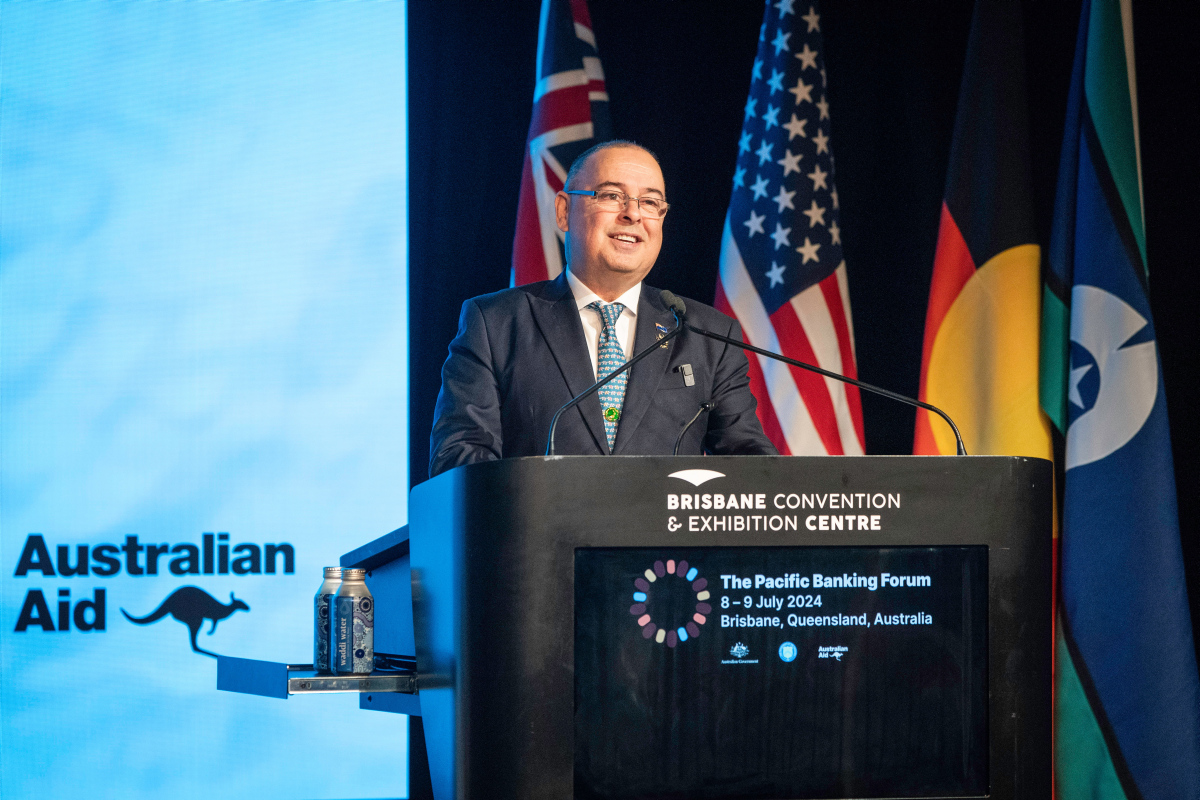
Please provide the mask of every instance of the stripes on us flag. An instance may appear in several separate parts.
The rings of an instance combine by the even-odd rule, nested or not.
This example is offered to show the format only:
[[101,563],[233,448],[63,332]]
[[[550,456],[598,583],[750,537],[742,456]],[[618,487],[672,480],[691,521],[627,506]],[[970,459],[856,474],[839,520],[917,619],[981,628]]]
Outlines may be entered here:
[[[807,3],[807,13],[797,14],[794,0],[767,1],[752,75],[731,198],[723,234],[715,306],[739,320],[747,342],[854,378],[857,373],[846,269],[842,254],[830,132],[820,19],[817,3]],[[765,431],[782,453],[797,455],[855,455],[864,453],[864,434],[858,388],[753,354],[750,359],[750,380]]]
[[513,251],[512,282],[514,286],[556,277],[563,269],[563,237],[555,222],[554,197],[564,184],[572,160],[595,143],[611,138],[607,90],[586,0],[543,0],[541,8],[534,103],[524,160]]

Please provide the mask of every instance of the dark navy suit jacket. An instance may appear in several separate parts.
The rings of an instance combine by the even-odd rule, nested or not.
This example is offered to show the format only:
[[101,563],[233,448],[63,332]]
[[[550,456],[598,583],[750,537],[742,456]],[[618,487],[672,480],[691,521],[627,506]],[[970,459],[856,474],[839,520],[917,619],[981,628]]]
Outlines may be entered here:
[[[554,280],[525,285],[468,300],[463,306],[458,330],[445,363],[431,437],[430,477],[464,463],[544,454],[551,417],[562,406],[596,381],[575,301],[564,273]],[[680,447],[680,454],[777,454],[756,417],[756,401],[749,389],[747,358],[742,350],[686,331],[631,368],[612,455],[670,455],[681,430],[704,402],[715,401],[717,407],[695,423]],[[562,416],[555,431],[557,455],[609,455],[599,398],[594,393]],[[675,318],[662,302],[659,291],[643,284],[638,308],[634,349],[639,351],[657,339],[656,323],[671,330]],[[710,307],[687,299],[688,321],[698,327],[741,339],[738,322]],[[680,366],[690,363],[696,383],[687,387]]]

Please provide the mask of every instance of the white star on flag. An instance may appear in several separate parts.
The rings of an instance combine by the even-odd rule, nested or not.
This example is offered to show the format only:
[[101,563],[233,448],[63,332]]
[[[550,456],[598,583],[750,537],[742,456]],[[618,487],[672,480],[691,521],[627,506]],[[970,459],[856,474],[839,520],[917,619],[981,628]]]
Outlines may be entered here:
[[807,23],[808,27],[806,32],[809,33],[820,30],[819,25],[819,16],[811,5],[807,14],[800,17],[802,19]]
[[802,102],[806,100],[812,103],[811,91],[813,86],[804,83],[802,79],[797,79],[797,85],[793,88],[787,90],[796,96],[795,104],[798,106]]
[[765,125],[765,130],[770,130],[772,126],[779,126],[778,119],[778,115],[781,108],[769,105],[763,117]]
[[[795,113],[792,113],[790,121],[782,126],[785,129],[789,132],[788,142],[797,135],[803,138],[806,136],[805,127],[808,121],[807,119],[798,119]],[[747,150],[749,149],[747,144]]]
[[818,243],[812,243],[806,235],[803,246],[796,248],[796,251],[802,254],[803,258],[802,263],[806,263],[818,260],[817,253],[821,245]]
[[829,119],[829,107],[826,99],[823,95],[820,100],[816,105],[820,112],[819,119]]
[[817,51],[812,50],[806,41],[801,52],[795,54],[795,58],[800,59],[802,63],[802,68],[805,69],[811,68],[816,69],[817,67],[816,63]]
[[746,121],[747,120],[755,117],[756,113],[755,109],[757,100],[753,98],[748,98],[744,111]]
[[771,160],[771,153],[773,145],[764,138],[759,149],[756,153],[759,158],[759,164],[761,165]]
[[784,283],[783,274],[786,268],[785,266],[772,261],[772,268],[766,272],[766,276],[770,279],[771,283],[769,288],[772,288],[778,284]]
[[739,153],[744,152],[751,152],[751,133],[747,131],[740,136],[739,143]]
[[831,244],[837,245],[841,245],[840,233],[840,229],[835,219],[829,226],[829,231],[831,239]]
[[827,188],[826,179],[828,177],[828,173],[821,170],[819,164],[814,167],[814,171],[806,175],[813,181],[813,192],[820,188]]
[[1075,368],[1070,371],[1069,381],[1068,398],[1070,402],[1080,408],[1086,407],[1078,387],[1080,382],[1092,368],[1093,364],[1088,364],[1084,366]]
[[778,212],[782,213],[785,208],[794,209],[794,205],[792,199],[796,193],[795,191],[786,191],[785,187],[781,185],[779,193],[774,199],[778,206]]
[[761,197],[766,197],[768,193],[766,189],[768,185],[768,179],[764,178],[760,174],[751,188],[754,194],[755,201]]
[[829,152],[828,144],[829,138],[823,131],[820,130],[811,138],[816,145],[816,153],[819,154]]
[[775,48],[775,55],[779,56],[783,50],[790,50],[788,42],[792,33],[786,33],[780,29],[772,43]]
[[783,228],[780,223],[776,223],[775,233],[771,234],[771,238],[775,241],[775,250],[782,246],[790,246],[789,235],[792,228]]
[[746,169],[742,167],[737,167],[735,170],[735,174],[733,178],[733,183],[735,188],[745,188],[745,181],[744,183]]
[[793,155],[789,149],[785,151],[785,157],[775,162],[783,166],[784,170],[784,179],[792,172],[799,172],[799,161],[803,158],[802,154],[797,154]]
[[773,5],[780,11],[779,18],[783,19],[786,14],[794,14],[794,10],[793,7],[795,0],[781,0]]
[[763,226],[766,216],[756,214],[752,209],[750,219],[744,223],[749,229],[748,238],[752,238],[755,233],[765,233]]
[[831,190],[832,206],[835,210],[839,208],[838,199],[838,193],[835,187],[834,189]]
[[771,78],[767,82],[772,96],[775,93],[783,90],[782,81],[784,77],[784,73],[773,69]]
[[825,209],[817,204],[816,200],[814,199],[809,209],[800,212],[809,217],[810,223],[810,228],[814,227],[818,224],[825,225],[824,217]]
[[756,59],[753,65],[752,72],[752,84],[754,80],[762,80],[762,73],[763,63],[761,59]]

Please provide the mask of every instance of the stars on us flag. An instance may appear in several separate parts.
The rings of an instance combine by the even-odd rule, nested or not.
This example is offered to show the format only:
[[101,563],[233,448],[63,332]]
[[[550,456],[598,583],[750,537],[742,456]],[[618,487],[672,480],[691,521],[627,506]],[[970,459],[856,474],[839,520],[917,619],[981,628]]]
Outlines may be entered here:
[[771,153],[773,145],[764,138],[761,143],[760,147],[756,153],[759,158],[759,164],[761,165],[771,161]]
[[813,86],[805,83],[802,79],[798,78],[796,86],[788,90],[795,95],[795,102],[797,106],[804,101],[812,102],[811,90]]
[[[783,91],[782,82],[785,73],[774,69],[773,68],[771,78],[767,81],[771,95]],[[757,64],[761,64],[761,62],[756,62]]]
[[771,44],[775,49],[775,55],[778,56],[785,50],[789,50],[788,41],[791,37],[791,33],[786,33],[780,29]]
[[765,125],[765,130],[769,131],[773,125],[774,126],[778,127],[778,115],[781,109],[778,107],[768,105],[767,109],[763,117]]
[[771,0],[760,36],[759,52],[754,62],[734,176],[730,213],[741,253],[769,312],[798,292],[829,275],[842,259],[837,194],[833,182],[833,164],[820,18],[811,0]]
[[801,52],[795,54],[795,58],[800,59],[803,69],[817,69],[816,60],[818,53],[810,48],[806,41]]
[[750,219],[744,223],[749,229],[748,237],[752,237],[756,233],[765,233],[763,226],[766,216],[757,214],[751,209]]
[[783,166],[785,179],[791,172],[800,172],[799,166],[799,162],[802,158],[802,154],[792,154],[790,149],[785,151],[785,156],[776,162]]
[[796,251],[802,254],[803,258],[803,263],[807,263],[810,261],[818,261],[817,252],[821,246],[819,243],[812,243],[807,235],[804,240],[804,244],[800,247],[796,247]]
[[780,223],[776,223],[776,228],[774,232],[771,236],[775,243],[775,250],[782,246],[790,246],[789,235],[792,228],[784,228]]
[[781,184],[779,192],[773,200],[777,203],[779,213],[783,212],[784,208],[795,209],[792,199],[796,193],[795,191],[787,191],[785,187]]
[[759,175],[751,188],[754,194],[755,201],[761,197],[766,197],[768,193],[767,190],[768,180]]
[[786,268],[772,260],[772,269],[765,273],[771,282],[770,286],[773,287],[784,282],[783,275]]

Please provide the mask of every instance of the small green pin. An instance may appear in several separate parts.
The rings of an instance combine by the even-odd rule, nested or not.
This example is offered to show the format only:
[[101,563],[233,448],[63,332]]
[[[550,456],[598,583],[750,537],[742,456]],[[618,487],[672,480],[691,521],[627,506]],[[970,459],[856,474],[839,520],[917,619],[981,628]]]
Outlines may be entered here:
[[616,422],[620,419],[620,409],[613,407],[604,408],[604,417],[607,421]]

